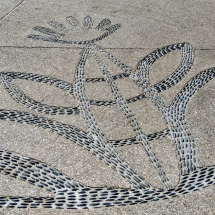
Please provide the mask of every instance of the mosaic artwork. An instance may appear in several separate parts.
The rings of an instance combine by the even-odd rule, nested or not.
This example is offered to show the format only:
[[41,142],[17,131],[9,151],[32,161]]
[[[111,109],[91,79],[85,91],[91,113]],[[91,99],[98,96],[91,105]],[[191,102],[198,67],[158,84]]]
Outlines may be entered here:
[[[165,199],[170,199],[200,190],[215,183],[215,166],[200,168],[196,167],[196,158],[194,140],[186,124],[185,113],[186,106],[189,100],[198,90],[215,77],[215,68],[210,68],[199,73],[194,77],[182,88],[169,107],[166,107],[159,93],[172,87],[185,77],[194,62],[194,51],[189,43],[183,43],[166,46],[151,53],[138,62],[135,71],[130,68],[105,50],[94,43],[104,39],[118,30],[122,24],[112,25],[110,19],[103,19],[98,25],[94,25],[93,19],[89,16],[85,17],[81,25],[73,16],[66,18],[66,24],[53,21],[48,22],[50,28],[37,26],[32,29],[40,34],[32,34],[27,37],[31,39],[57,43],[84,45],[76,69],[74,84],[65,81],[42,75],[30,73],[10,72],[0,72],[0,80],[5,89],[17,103],[49,117],[40,117],[31,113],[12,110],[0,109],[0,119],[22,123],[47,129],[70,140],[70,141],[87,150],[115,171],[130,183],[131,188],[121,188],[89,187],[73,180],[68,176],[47,164],[33,158],[23,157],[10,151],[0,151],[0,172],[11,177],[18,178],[53,193],[56,197],[34,197],[0,196],[0,208],[43,208],[70,209],[87,209],[104,207],[132,205]],[[136,136],[128,139],[110,141],[99,127],[91,111],[91,105],[102,106],[117,105],[129,122]],[[79,104],[77,107],[67,107],[51,106],[34,100],[26,95],[13,83],[13,79],[21,79],[49,84],[66,91],[69,95],[77,100]],[[117,148],[134,144],[141,144],[145,150],[160,179],[166,188],[162,189],[153,187],[141,176],[136,173],[117,152]],[[167,129],[148,135],[144,134],[127,104],[144,99],[149,99],[160,112],[167,125]],[[167,135],[171,136],[177,155],[180,178],[180,182],[174,187],[162,167],[149,143],[152,140],[164,137]],[[149,78],[149,68],[156,60],[174,50],[180,50],[182,58],[180,65],[171,75],[155,85],[151,85]],[[101,101],[89,100],[85,94],[85,82],[108,82],[115,99],[111,101]],[[126,77],[137,83],[143,94],[125,100],[122,96],[115,83],[115,79],[122,79]],[[58,114],[74,115],[79,113],[84,119],[89,131],[82,130],[73,126],[52,120],[49,116]],[[62,40],[65,35],[73,32],[86,31],[91,29],[98,31],[99,36],[94,39],[83,41],[72,41]],[[93,56],[104,78],[85,78],[85,62],[89,56]],[[112,77],[101,57],[105,57],[121,70],[121,74]]]

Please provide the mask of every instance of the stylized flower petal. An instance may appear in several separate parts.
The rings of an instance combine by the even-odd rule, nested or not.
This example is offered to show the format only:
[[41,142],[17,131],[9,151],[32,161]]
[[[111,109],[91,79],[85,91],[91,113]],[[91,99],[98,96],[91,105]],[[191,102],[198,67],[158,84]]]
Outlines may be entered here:
[[79,23],[77,19],[76,19],[72,16],[68,16],[70,17],[66,17],[66,19],[70,25],[72,29],[70,30],[77,31],[81,29],[81,28]]
[[88,30],[92,28],[93,22],[92,18],[89,16],[88,16],[84,18],[84,23],[83,21],[84,26],[84,30]]
[[102,31],[106,30],[106,29],[111,23],[112,22],[108,19],[103,19],[98,25],[96,28],[98,30]]
[[53,115],[62,114],[60,115],[65,114],[69,115],[74,114],[79,114],[80,111],[78,107],[68,107],[58,106],[48,105],[44,103],[36,101],[28,96],[23,92],[19,90],[17,86],[14,84],[12,79],[22,79],[39,82],[47,83],[56,87],[64,90],[71,94],[73,93],[73,85],[67,82],[57,79],[50,78],[46,76],[38,75],[40,74],[22,73],[13,73],[7,72],[9,73],[0,73],[0,83],[4,86],[7,91],[16,102],[21,104],[30,109],[41,113]]
[[65,35],[63,34],[61,34],[51,29],[43,27],[36,26],[32,28],[34,29],[32,30],[35,30],[48,35],[55,37],[60,37]]
[[58,41],[56,37],[46,37],[39,35],[33,34],[31,34],[27,36],[27,38],[37,40],[39,40],[51,42],[57,42]]
[[56,21],[51,21],[47,23],[56,29],[56,30],[60,31],[64,34],[68,33],[70,31],[66,28],[67,27],[63,25],[63,24]]
[[49,37],[41,35],[35,34],[31,34],[26,37],[33,39],[51,42],[54,42],[66,44],[71,44],[84,45],[102,40],[107,37],[111,34],[118,30],[121,26],[121,24],[119,24],[111,25],[111,21],[108,19],[103,19],[98,25],[95,29],[100,31],[104,31],[105,32],[101,35],[93,39],[83,40],[78,40],[71,41],[61,40],[60,37],[64,36],[72,31],[76,31],[77,32],[81,30],[87,30],[92,29],[93,24],[93,20],[90,16],[86,16],[83,21],[83,25],[81,27],[80,25],[76,18],[72,16],[67,16],[66,19],[69,25],[68,27],[65,25],[61,23],[56,21],[52,21],[48,22],[48,24],[56,29],[56,31],[48,28],[44,27],[37,26],[32,29],[35,30],[47,35],[49,35]]

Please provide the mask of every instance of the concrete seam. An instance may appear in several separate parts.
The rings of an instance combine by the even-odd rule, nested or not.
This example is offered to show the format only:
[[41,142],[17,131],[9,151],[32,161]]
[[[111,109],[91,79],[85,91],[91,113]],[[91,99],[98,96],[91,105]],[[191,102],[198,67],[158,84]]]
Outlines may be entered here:
[[1,22],[13,12],[24,3],[28,0],[24,0],[17,5],[4,16],[0,19],[0,23]]

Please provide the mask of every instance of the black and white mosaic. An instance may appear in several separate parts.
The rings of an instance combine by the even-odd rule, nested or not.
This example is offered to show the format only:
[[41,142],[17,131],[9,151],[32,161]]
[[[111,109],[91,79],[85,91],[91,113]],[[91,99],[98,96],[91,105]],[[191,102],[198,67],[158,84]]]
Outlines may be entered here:
[[[89,131],[84,131],[73,126],[55,121],[51,119],[20,111],[0,109],[0,119],[11,121],[15,123],[23,123],[44,128],[56,133],[68,139],[87,150],[113,169],[131,184],[131,188],[121,188],[89,187],[75,181],[61,172],[44,163],[33,158],[23,157],[8,151],[0,151],[0,172],[11,177],[18,178],[53,193],[56,197],[22,197],[4,196],[0,197],[0,208],[37,208],[41,207],[63,209],[86,209],[115,206],[121,206],[144,203],[177,197],[200,190],[215,183],[215,166],[200,168],[196,167],[196,157],[194,140],[186,124],[185,115],[186,106],[190,98],[203,86],[215,77],[215,67],[200,72],[184,86],[175,98],[170,106],[166,107],[159,93],[173,86],[183,79],[189,71],[193,63],[194,57],[193,49],[189,43],[183,43],[171,45],[158,49],[146,56],[138,62],[135,72],[130,68],[106,51],[95,44],[95,42],[104,39],[120,28],[120,24],[111,25],[110,19],[103,19],[95,28],[92,18],[88,16],[84,18],[82,26],[74,17],[66,17],[67,25],[54,21],[47,23],[53,28],[37,27],[32,28],[46,36],[31,34],[28,38],[50,42],[84,45],[76,70],[74,84],[68,82],[38,74],[10,72],[0,72],[0,80],[5,89],[16,102],[34,111],[49,115],[64,114],[80,114],[84,119]],[[125,116],[135,133],[135,137],[122,140],[109,140],[104,133],[98,126],[91,111],[91,105],[117,105]],[[65,90],[80,103],[77,107],[66,107],[52,106],[33,100],[22,92],[18,88],[13,82],[14,79],[23,79],[31,81],[42,82]],[[136,173],[117,152],[117,147],[141,143],[166,189],[160,189],[153,187],[141,176]],[[128,105],[128,104],[143,99],[148,99],[157,107],[166,123],[167,129],[149,135],[144,134]],[[180,181],[174,188],[149,143],[152,140],[164,137],[169,134],[173,141],[178,158]],[[174,50],[180,50],[182,58],[180,65],[171,75],[155,85],[151,85],[149,78],[149,68],[156,60]],[[104,82],[108,82],[115,99],[111,101],[96,101],[90,100],[85,96],[85,82]],[[138,86],[143,93],[135,97],[124,100],[114,81],[129,76]],[[88,30],[93,28],[103,33],[99,37],[86,41],[67,41],[61,39],[64,35],[74,31]],[[85,62],[90,55],[94,57],[101,72],[105,76],[102,78],[85,78]],[[120,75],[112,76],[102,60],[101,56],[106,58],[118,66],[122,72]]]

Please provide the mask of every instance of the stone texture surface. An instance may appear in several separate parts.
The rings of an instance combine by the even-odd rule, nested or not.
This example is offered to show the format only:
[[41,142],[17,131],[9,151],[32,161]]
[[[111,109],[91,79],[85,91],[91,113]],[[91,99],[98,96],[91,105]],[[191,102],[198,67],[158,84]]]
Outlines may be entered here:
[[[157,48],[169,44],[188,41],[192,43],[195,48],[202,49],[206,48],[209,49],[215,48],[214,42],[215,26],[214,18],[215,2],[211,0],[172,1],[168,0],[156,1],[143,1],[135,0],[131,2],[127,1],[121,1],[117,2],[113,0],[105,1],[89,1],[87,2],[75,0],[74,1],[66,0],[59,2],[48,0],[42,0],[38,2],[37,0],[31,0],[26,2],[5,19],[0,28],[1,45],[6,46],[59,46],[59,44],[49,44],[41,42],[37,42],[26,40],[26,36],[33,32],[32,27],[37,26],[41,26],[48,27],[47,21],[58,21],[66,24],[66,16],[74,16],[82,23],[83,18],[88,15],[93,15],[94,22],[96,26],[103,18],[110,18],[113,24],[120,22],[123,26],[118,33],[113,35],[106,40],[101,42],[104,47],[121,48]],[[87,35],[69,35],[70,39],[81,36],[83,38]],[[87,38],[92,38],[92,35],[88,35]]]
[[[121,23],[122,27],[113,35],[98,43],[113,55],[135,70],[137,62],[156,48],[179,42],[190,42],[195,50],[195,59],[193,67],[185,78],[173,87],[160,94],[168,106],[179,91],[188,81],[193,76],[203,70],[215,66],[215,47],[214,36],[215,30],[214,1],[135,1],[69,1],[65,0],[60,1],[41,0],[39,4],[37,0],[28,0],[16,9],[0,23],[0,71],[26,72],[42,74],[68,81],[73,83],[75,70],[81,51],[81,47],[37,41],[26,39],[27,34],[33,33],[32,26],[48,26],[47,22],[53,20],[65,22],[65,17],[72,15],[81,20],[87,15],[92,16],[96,25],[104,18],[109,18],[113,24]],[[90,186],[104,186],[129,187],[129,184],[103,163],[86,151],[69,141],[57,135],[36,127],[0,121],[0,149],[8,150],[43,161],[62,171],[77,181]],[[75,211],[39,209],[25,210],[1,210],[0,214],[127,214],[214,214],[215,185],[190,195],[186,195],[179,199],[167,200],[146,204],[114,208],[104,208],[93,211]],[[212,80],[190,99],[186,112],[186,121],[195,140],[197,150],[198,166],[207,166],[215,164],[215,110],[215,81]],[[117,107],[93,107],[92,111],[99,126],[110,139],[120,139],[134,136],[133,131]],[[51,105],[76,106],[76,101],[64,92],[53,87],[43,84],[26,81],[16,80],[16,84],[21,90],[34,99]],[[121,156],[141,175],[157,187],[163,187],[143,148],[139,145],[116,149]],[[129,105],[144,132],[148,134],[164,129],[166,126],[161,116],[154,106],[148,100],[142,100]],[[177,162],[173,145],[169,136],[159,140],[152,141],[151,144],[173,184],[177,184],[178,180]],[[20,181],[0,175],[0,195],[50,196],[49,192],[44,192],[35,187]],[[153,85],[171,74],[179,65],[181,58],[179,51],[174,51],[155,62],[150,69],[150,80]],[[91,84],[86,84],[86,94],[88,98],[102,100],[109,100],[113,99],[110,88],[104,83]],[[0,87],[0,108],[26,111],[34,113],[14,101],[1,85]],[[139,89],[128,78],[115,81],[124,98],[129,98],[140,93]],[[52,116],[53,119],[76,126],[86,131],[86,127],[82,118],[78,116]],[[95,62],[89,58],[86,64],[86,77],[102,77],[95,66]],[[111,63],[106,62],[112,74],[120,73],[119,69]],[[80,32],[76,35],[68,35],[70,39],[81,37],[91,39],[92,35],[85,35]],[[14,5],[22,1],[13,1]],[[10,5],[5,0],[5,5]]]
[[2,0],[0,6],[0,23],[5,17],[6,19],[6,16],[13,12],[15,9],[21,5],[21,2],[22,4],[24,0],[12,0],[10,1],[6,0]]

